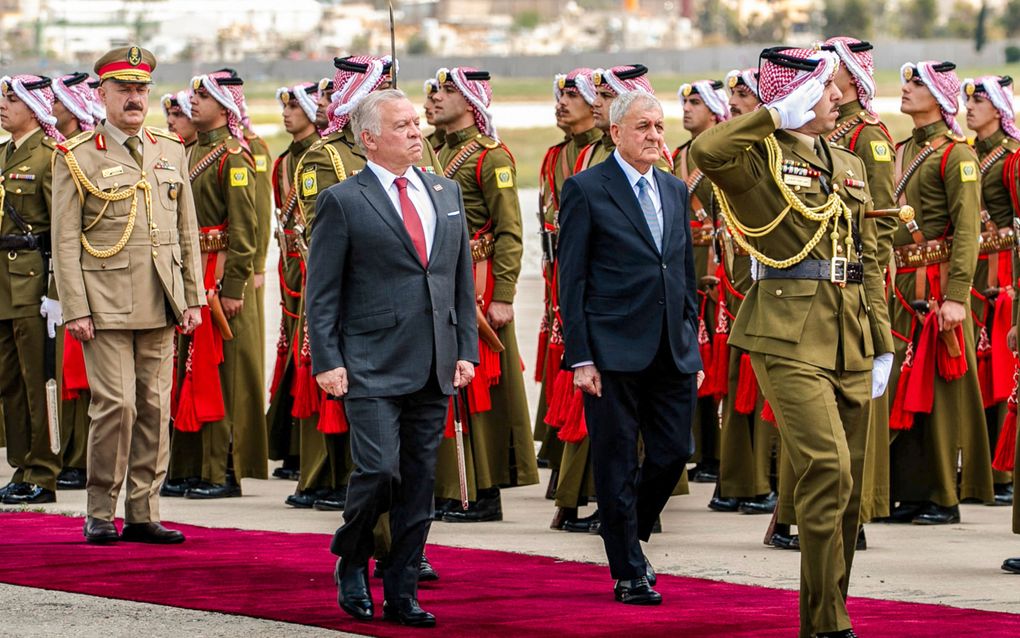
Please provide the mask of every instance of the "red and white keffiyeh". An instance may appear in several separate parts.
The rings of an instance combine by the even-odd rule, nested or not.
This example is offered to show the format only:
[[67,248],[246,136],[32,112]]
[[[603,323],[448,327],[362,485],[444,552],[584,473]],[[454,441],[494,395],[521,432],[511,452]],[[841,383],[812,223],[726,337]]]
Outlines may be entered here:
[[98,120],[94,103],[96,99],[95,92],[89,86],[87,81],[89,77],[87,73],[79,72],[61,76],[55,79],[52,85],[54,95],[77,120],[82,131],[89,131],[94,129]]
[[647,68],[641,64],[616,66],[609,69],[596,69],[592,75],[593,83],[596,87],[603,86],[608,86],[617,96],[637,90],[642,90],[654,96],[654,90],[647,76]]
[[906,63],[901,68],[901,83],[905,84],[912,79],[914,71],[935,98],[940,108],[943,118],[950,130],[959,136],[963,136],[963,131],[956,119],[959,109],[960,81],[955,71],[955,64],[929,60],[916,63]]
[[447,81],[451,81],[457,88],[473,108],[474,120],[480,132],[494,139],[498,139],[496,131],[489,108],[491,104],[492,92],[487,73],[472,67],[455,67],[451,69],[442,68],[437,71],[436,80],[441,85]]
[[873,115],[877,115],[872,106],[872,102],[876,93],[874,77],[874,64],[870,44],[851,37],[837,36],[825,40],[824,47],[829,48],[839,56],[840,60],[847,68],[856,81],[858,99],[867,112]]
[[709,109],[715,116],[717,122],[727,121],[730,117],[727,97],[720,82],[712,80],[700,80],[695,82],[682,84],[677,92],[682,108],[687,98],[693,93],[697,93]]
[[243,84],[234,72],[227,70],[222,70],[213,73],[192,77],[192,90],[203,88],[220,104],[227,110],[227,126],[231,134],[247,147],[247,143],[244,137],[244,128],[248,126],[247,107],[243,91]]
[[48,77],[25,74],[0,77],[0,91],[5,95],[11,91],[23,102],[28,106],[45,134],[57,141],[62,143],[65,139],[56,127],[56,118],[53,114],[52,109],[55,97],[52,88],[52,81]]
[[810,49],[802,49],[777,47],[763,51],[758,81],[759,97],[766,107],[786,97],[810,80],[816,80],[824,84],[832,78],[839,66],[839,58],[835,53]]
[[557,74],[554,79],[553,88],[555,100],[559,100],[561,96],[565,93],[575,92],[581,96],[588,105],[592,105],[596,99],[593,77],[594,70],[586,67],[580,67],[566,74]]
[[961,97],[965,102],[972,93],[984,93],[1000,113],[1002,130],[1010,137],[1020,141],[1020,131],[1016,124],[1013,98],[1012,79],[1007,76],[987,75],[976,79],[968,78],[964,80],[961,86]]
[[350,114],[361,100],[390,78],[388,72],[391,62],[391,56],[374,56],[366,55],[335,59],[334,63],[337,67],[333,82],[334,91],[331,97],[331,103],[328,109],[329,126],[322,132],[323,136],[342,130],[349,122]]

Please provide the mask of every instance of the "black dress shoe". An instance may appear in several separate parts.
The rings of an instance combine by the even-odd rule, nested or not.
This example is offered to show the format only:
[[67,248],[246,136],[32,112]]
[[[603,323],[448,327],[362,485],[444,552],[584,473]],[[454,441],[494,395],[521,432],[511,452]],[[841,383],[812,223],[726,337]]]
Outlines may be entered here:
[[445,513],[442,519],[443,522],[478,522],[503,521],[500,497],[498,493],[493,497],[479,497],[475,503],[469,505],[469,509],[465,510],[455,509]]
[[401,599],[394,601],[384,601],[383,612],[384,620],[395,622],[405,626],[421,628],[430,628],[435,626],[436,620],[434,615],[423,610],[416,599]]
[[771,545],[777,548],[790,550],[799,551],[800,547],[799,542],[799,535],[795,534],[785,534],[777,532],[774,532],[771,541]]
[[657,576],[654,570],[646,556],[645,558],[645,576],[650,586],[655,586],[657,582]]
[[1004,561],[1001,568],[1005,571],[1017,574],[1020,574],[1020,556],[1015,558],[1009,558]]
[[558,507],[550,524],[550,529],[557,530],[563,530],[566,523],[576,520],[578,517],[578,512],[577,508],[568,508]]
[[901,502],[892,509],[889,516],[884,518],[876,519],[876,522],[881,522],[899,524],[910,523],[921,512],[925,505],[924,503],[912,502]]
[[282,467],[275,468],[272,474],[273,477],[284,480],[298,480],[300,477],[300,471],[294,468]]
[[744,501],[742,499],[734,498],[726,498],[715,496],[710,501],[708,505],[709,508],[715,511],[722,512],[736,512],[740,506]]
[[994,484],[994,502],[991,504],[998,506],[1005,506],[1012,505],[1014,496],[1012,484]]
[[63,490],[77,490],[84,489],[86,484],[86,473],[83,469],[75,468],[64,468],[57,477],[57,488]]
[[242,497],[241,486],[235,483],[214,484],[206,482],[202,482],[196,486],[188,489],[185,494],[185,498],[204,500],[237,497]]
[[285,504],[300,509],[311,509],[317,499],[327,497],[331,492],[331,490],[321,488],[317,489],[298,491],[286,497]]
[[5,504],[15,505],[24,504],[39,504],[56,502],[55,492],[31,483],[23,483],[19,489],[13,489],[6,494],[2,501]]
[[860,526],[859,533],[856,542],[855,551],[864,551],[868,549],[866,536],[865,535],[864,527]]
[[156,522],[149,522],[145,523],[125,523],[120,539],[125,542],[134,542],[156,544],[178,544],[186,541],[183,533],[177,530],[171,530]]
[[113,522],[87,516],[83,531],[87,543],[96,544],[108,544],[116,542],[121,539]]
[[776,492],[772,492],[767,495],[762,496],[752,499],[743,501],[739,507],[739,511],[745,514],[771,514],[775,509],[778,498]]
[[662,598],[660,594],[652,589],[647,578],[643,576],[630,581],[618,581],[614,588],[614,596],[616,601],[626,604],[639,605],[656,605],[661,604]]
[[196,477],[178,479],[167,479],[162,486],[160,492],[160,497],[184,497],[189,489],[199,486],[201,479]]
[[846,629],[832,632],[824,632],[816,634],[816,638],[857,638],[857,636],[852,629]]
[[315,510],[322,511],[343,511],[346,505],[346,492],[333,490],[324,495],[315,499],[312,506]]
[[542,458],[537,458],[537,467],[540,469],[547,469],[550,467],[550,463],[548,459]]
[[427,558],[424,552],[423,552],[419,563],[418,582],[430,582],[439,580],[439,575]]
[[592,514],[586,517],[569,520],[564,523],[562,529],[569,532],[580,533],[592,533],[592,527],[599,524],[599,515],[597,509]]
[[960,518],[959,506],[945,507],[930,502],[912,521],[914,524],[925,525],[939,525],[959,523],[961,519]]
[[341,609],[357,620],[371,620],[373,616],[373,605],[367,575],[367,565],[363,564],[355,565],[341,558],[337,561],[334,573],[334,580],[338,587],[338,604]]
[[23,482],[12,482],[0,488],[0,502],[9,493],[22,491],[27,490],[28,484]]
[[455,499],[437,498],[436,497],[435,502],[433,520],[437,521],[441,521],[444,514],[461,508],[461,503]]

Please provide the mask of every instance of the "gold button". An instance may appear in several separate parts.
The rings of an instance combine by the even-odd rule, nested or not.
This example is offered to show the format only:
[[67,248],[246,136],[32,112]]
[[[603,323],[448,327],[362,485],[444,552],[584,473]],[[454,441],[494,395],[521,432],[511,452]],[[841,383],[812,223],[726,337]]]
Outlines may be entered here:
[[840,187],[836,184],[835,183],[832,187],[833,192],[838,192],[839,188]]
[[153,249],[152,254],[153,258],[157,258],[158,256],[158,251],[154,250]]
[[29,276],[34,276],[35,274],[35,272],[31,270],[30,269]]
[[795,192],[799,192],[801,190],[801,186],[797,185],[794,187]]
[[106,263],[104,262],[103,261],[100,265],[101,269],[105,269],[106,267]]
[[141,172],[141,177],[144,178],[147,176],[146,170]]
[[777,289],[775,293],[777,296],[781,296],[783,292],[782,289]]
[[20,194],[22,193],[22,189],[21,188],[17,188],[15,192],[18,194]]

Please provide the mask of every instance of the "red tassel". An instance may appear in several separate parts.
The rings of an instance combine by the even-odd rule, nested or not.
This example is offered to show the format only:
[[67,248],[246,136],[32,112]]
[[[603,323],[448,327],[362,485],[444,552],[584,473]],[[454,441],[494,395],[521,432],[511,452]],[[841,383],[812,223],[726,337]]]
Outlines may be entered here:
[[927,414],[931,412],[934,398],[933,390],[936,370],[936,351],[939,347],[937,317],[935,312],[929,312],[924,321],[921,332],[911,365],[912,370],[904,392],[897,389],[897,401],[902,395],[903,399],[902,409],[907,412]]
[[493,386],[499,383],[501,376],[501,366],[500,355],[485,344],[479,340],[479,352],[480,364],[476,368],[481,368],[487,380],[489,386]]
[[[1012,390],[1011,375],[1017,364],[1017,359],[1006,343],[1006,335],[1013,324],[1012,320],[1013,312],[1013,301],[1009,290],[1004,289],[997,298],[992,322],[991,345],[991,363],[992,395],[995,405],[1009,399]],[[1000,258],[1000,266],[1003,261],[1008,264],[1010,260]]]
[[281,320],[280,333],[277,345],[277,355],[269,393],[271,397],[275,396],[282,382],[289,356],[289,348],[283,320]]
[[584,417],[583,394],[580,389],[575,389],[571,395],[568,404],[564,421],[557,435],[560,440],[566,443],[580,443],[588,434]]
[[198,432],[201,428],[201,424],[198,420],[195,411],[193,391],[193,381],[192,377],[189,373],[185,377],[180,390],[179,397],[178,408],[175,414],[174,423],[174,428],[183,432]]
[[317,427],[318,431],[328,435],[336,435],[346,433],[349,428],[343,408],[341,400],[333,399],[328,399],[323,392],[320,403],[319,417]]
[[889,429],[894,430],[910,430],[914,423],[914,413],[905,409],[906,393],[909,386],[913,367],[913,344],[908,343],[905,358],[901,367],[900,376],[895,391],[894,401],[892,405],[889,420]]
[[[444,430],[444,438],[454,438],[456,434],[455,429],[455,413],[453,407],[453,401],[456,400],[460,401],[461,411],[462,415],[466,414],[467,409],[459,395],[450,396]],[[466,434],[468,431],[468,423],[462,418],[462,432]]]
[[547,319],[543,317],[542,322],[542,326],[539,333],[535,369],[535,382],[542,382],[545,371],[546,363],[546,359],[548,351],[549,331],[547,325]]
[[774,413],[769,402],[766,400],[764,403],[763,408],[760,415],[762,420],[766,422],[772,423],[774,426],[779,427]]
[[562,341],[558,341],[551,336],[547,350],[546,359],[545,377],[546,381],[545,388],[547,405],[551,400],[554,386],[562,361],[565,349]]
[[309,340],[306,324],[303,324],[303,334],[302,345],[297,356],[297,365],[292,383],[291,392],[293,399],[291,414],[294,418],[306,419],[319,412],[319,400],[321,392],[312,374]]
[[1015,466],[1017,435],[1017,411],[1015,402],[1011,402],[1002,430],[1000,431],[995,456],[992,463],[992,468],[997,471],[1004,472],[1010,472],[1014,470]]
[[947,381],[952,381],[961,378],[966,374],[968,367],[964,351],[966,347],[961,326],[957,326],[954,333],[961,352],[959,356],[951,357],[940,336],[936,351],[938,370],[940,375]]
[[559,370],[553,384],[553,393],[549,402],[545,421],[548,426],[554,428],[560,428],[568,421],[571,400],[575,389],[573,383],[574,375],[572,370]]
[[[703,316],[699,320],[698,334],[699,352],[701,358],[703,370],[708,374],[712,367],[712,357],[713,349],[711,340]],[[712,384],[707,378],[698,390],[697,397],[702,398],[712,396]]]
[[978,379],[984,408],[988,408],[996,404],[993,395],[993,385],[991,357],[992,351],[986,327],[982,325],[979,335],[977,347],[977,351]]
[[72,400],[79,397],[81,391],[87,391],[89,387],[81,342],[74,338],[70,332],[64,331],[64,346],[62,366],[62,389],[61,396],[63,400]]
[[758,390],[756,378],[751,363],[749,354],[743,352],[740,357],[738,380],[734,405],[734,409],[737,413],[746,415],[753,413],[758,399]]

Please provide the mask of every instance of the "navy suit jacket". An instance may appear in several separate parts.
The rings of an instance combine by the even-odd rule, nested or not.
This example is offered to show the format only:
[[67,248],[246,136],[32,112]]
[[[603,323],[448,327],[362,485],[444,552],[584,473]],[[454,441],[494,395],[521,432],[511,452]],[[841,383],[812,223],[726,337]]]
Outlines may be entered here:
[[427,266],[422,264],[402,219],[370,168],[324,191],[318,196],[307,271],[307,315],[313,374],[341,367],[347,368],[350,398],[402,396],[421,390],[432,374],[444,394],[453,394],[453,377],[457,359],[478,363],[478,344],[472,262],[460,188],[456,182],[423,172],[418,173],[432,201],[437,217],[433,245]]
[[697,345],[697,295],[689,218],[688,193],[684,182],[661,170],[653,170],[663,209],[662,255],[657,248],[634,192],[616,158],[612,157],[568,179],[562,188],[558,248],[558,283],[565,338],[564,366],[568,368],[585,361],[593,361],[600,371],[635,372],[646,369],[653,361],[666,329],[672,357],[680,373],[695,373],[702,368]]

